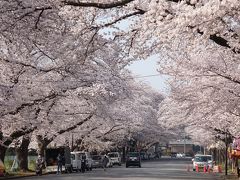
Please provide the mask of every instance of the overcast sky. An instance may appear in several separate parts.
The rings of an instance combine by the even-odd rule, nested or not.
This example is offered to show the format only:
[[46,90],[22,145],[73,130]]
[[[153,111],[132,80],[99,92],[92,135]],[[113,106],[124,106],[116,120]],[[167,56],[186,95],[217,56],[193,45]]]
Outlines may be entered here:
[[168,92],[167,91],[167,84],[165,83],[166,77],[162,76],[163,75],[156,76],[152,76],[150,75],[155,75],[159,74],[157,71],[157,57],[151,57],[146,60],[138,61],[137,61],[132,64],[128,67],[133,73],[135,76],[151,76],[151,77],[137,78],[139,81],[143,81],[145,82],[154,88],[154,89],[159,90],[164,93]]

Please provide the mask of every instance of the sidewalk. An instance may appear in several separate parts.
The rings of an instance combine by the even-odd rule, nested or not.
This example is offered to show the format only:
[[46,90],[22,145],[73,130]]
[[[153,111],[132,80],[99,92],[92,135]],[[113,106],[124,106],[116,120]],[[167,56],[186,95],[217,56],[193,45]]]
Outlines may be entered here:
[[228,176],[223,175],[220,177],[224,180],[240,180],[240,178],[236,177],[238,176],[233,174],[231,175],[226,175]]

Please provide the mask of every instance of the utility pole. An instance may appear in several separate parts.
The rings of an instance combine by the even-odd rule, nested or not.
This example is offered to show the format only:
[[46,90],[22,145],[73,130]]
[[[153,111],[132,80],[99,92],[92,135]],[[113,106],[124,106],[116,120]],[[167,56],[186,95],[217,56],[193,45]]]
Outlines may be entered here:
[[184,131],[184,155],[186,155],[186,135]]
[[72,131],[72,133],[71,146],[71,151],[73,151],[74,147],[74,135]]
[[228,171],[227,173],[228,167],[228,144],[227,140],[228,142],[227,136],[227,132],[225,129],[225,174],[227,177]]

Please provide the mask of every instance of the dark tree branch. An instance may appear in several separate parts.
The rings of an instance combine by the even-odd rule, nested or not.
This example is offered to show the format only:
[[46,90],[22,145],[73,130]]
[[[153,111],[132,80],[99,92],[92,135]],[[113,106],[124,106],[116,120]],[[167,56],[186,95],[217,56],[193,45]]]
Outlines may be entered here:
[[41,10],[41,11],[38,16],[37,20],[35,24],[35,29],[38,29],[38,24],[42,15],[44,11],[45,10]]
[[56,93],[55,93],[53,93],[48,96],[42,98],[36,99],[31,102],[21,104],[21,105],[14,110],[9,112],[4,113],[2,116],[4,116],[8,114],[14,115],[19,113],[20,111],[26,107],[29,107],[37,104],[40,103],[44,102],[48,100],[53,99],[58,96],[57,95]]
[[83,2],[79,0],[63,0],[62,2],[66,5],[76,6],[83,7],[93,7],[101,9],[108,9],[117,7],[121,7],[128,4],[129,3],[135,1],[133,0],[126,0],[116,1],[116,0],[112,2],[108,3],[101,3],[87,2]]
[[55,137],[56,138],[59,134],[60,135],[66,132],[69,132],[75,129],[79,126],[90,120],[93,116],[95,114],[91,114],[83,120],[65,129],[62,129],[60,130],[54,135],[49,139],[48,140],[49,143],[53,141]]
[[3,142],[5,143],[2,143],[6,146],[9,146],[12,142],[13,140],[18,138],[24,135],[28,134],[32,132],[36,129],[38,128],[35,126],[31,127],[25,127],[21,129],[15,131],[11,133],[12,134],[8,137],[7,137],[6,141]]
[[98,28],[107,27],[112,25],[120,21],[136,15],[142,15],[147,11],[145,11],[141,9],[136,9],[139,10],[125,15],[124,15],[117,19],[113,21],[102,25],[98,27],[94,27],[94,28]]
[[222,74],[218,72],[211,70],[209,71],[213,73],[214,73],[219,76],[226,79],[238,84],[240,84],[240,80],[236,79],[224,74]]

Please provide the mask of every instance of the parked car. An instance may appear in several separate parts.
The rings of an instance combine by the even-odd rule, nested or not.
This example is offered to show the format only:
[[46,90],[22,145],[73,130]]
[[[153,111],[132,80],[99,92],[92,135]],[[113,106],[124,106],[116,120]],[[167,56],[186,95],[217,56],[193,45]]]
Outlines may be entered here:
[[117,164],[117,165],[121,166],[121,157],[120,153],[116,152],[111,152],[107,154],[107,155],[112,162],[113,165]]
[[92,164],[93,166],[93,161],[91,156],[89,152],[78,152],[81,156],[85,156],[86,158],[86,170],[90,170],[91,171],[93,167]]
[[4,164],[0,159],[0,177],[3,176],[5,176],[6,172],[5,173],[5,168]]
[[213,166],[213,159],[212,155],[194,155],[196,156],[192,159],[193,165],[193,170],[194,172],[196,170],[196,166],[200,167],[198,168],[203,168],[205,165],[208,169],[208,167],[212,168]]
[[177,157],[177,153],[176,152],[172,152],[171,154],[171,158],[176,158]]
[[82,170],[81,169],[82,155],[80,153],[76,152],[71,152],[71,159],[72,169],[78,172],[78,171]]
[[129,152],[127,155],[126,164],[126,168],[128,168],[130,166],[136,166],[141,167],[141,157],[139,152]]
[[176,156],[178,158],[184,158],[185,156],[185,154],[183,153],[177,153]]
[[94,168],[102,168],[103,167],[102,156],[100,155],[93,155],[92,158],[93,161],[92,166]]

